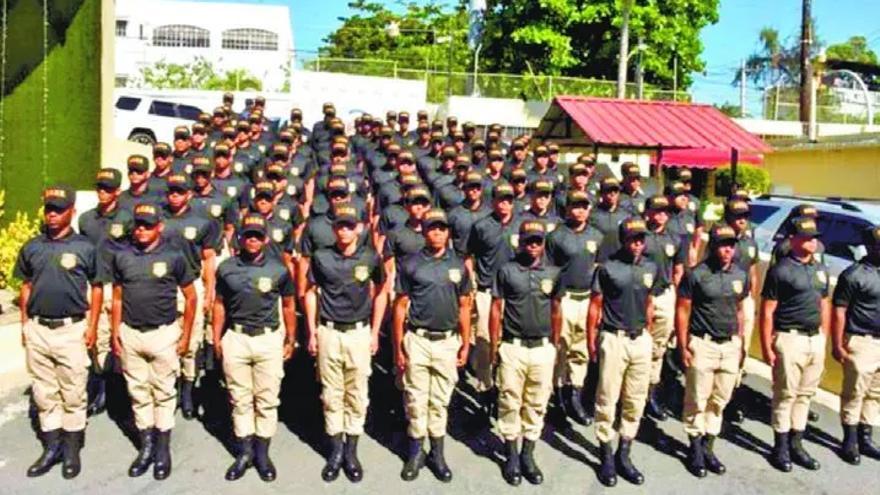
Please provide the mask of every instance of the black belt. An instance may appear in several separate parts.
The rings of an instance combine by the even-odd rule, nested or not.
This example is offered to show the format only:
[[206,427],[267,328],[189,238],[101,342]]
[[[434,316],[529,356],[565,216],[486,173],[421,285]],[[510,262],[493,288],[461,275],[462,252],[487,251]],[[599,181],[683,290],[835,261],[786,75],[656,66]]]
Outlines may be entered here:
[[602,328],[601,331],[606,332],[612,333],[617,335],[622,334],[632,340],[635,340],[643,335],[644,331],[643,329],[635,330],[622,329],[610,328]]
[[819,334],[819,330],[807,331],[800,329],[796,329],[792,328],[790,329],[778,329],[775,331],[783,333],[789,333],[804,336],[811,337],[815,336]]
[[353,322],[349,323],[345,322],[337,322],[329,320],[321,319],[320,324],[334,330],[344,332],[354,330],[362,326],[368,326],[366,321]]
[[234,332],[246,335],[253,337],[275,332],[280,327],[265,327],[249,326],[236,324],[232,324],[228,329]]
[[583,301],[589,299],[591,294],[589,290],[581,291],[576,291],[570,290],[566,292],[566,296],[575,301]]
[[534,348],[541,347],[549,343],[549,337],[540,337],[522,338],[509,335],[502,336],[502,342],[503,342],[527,348]]
[[125,324],[135,330],[142,332],[147,332],[156,330],[164,326],[170,325],[174,321],[159,325],[137,325]]
[[711,340],[712,342],[719,343],[727,343],[732,341],[733,335],[721,336],[716,336],[707,332],[705,333],[692,333],[693,337]]
[[36,319],[39,324],[50,329],[55,329],[75,323],[77,323],[85,319],[85,315],[77,315],[69,317],[61,318],[53,318],[37,317]]
[[408,325],[408,331],[409,331],[419,336],[431,341],[438,341],[448,339],[454,334],[454,330],[436,330]]

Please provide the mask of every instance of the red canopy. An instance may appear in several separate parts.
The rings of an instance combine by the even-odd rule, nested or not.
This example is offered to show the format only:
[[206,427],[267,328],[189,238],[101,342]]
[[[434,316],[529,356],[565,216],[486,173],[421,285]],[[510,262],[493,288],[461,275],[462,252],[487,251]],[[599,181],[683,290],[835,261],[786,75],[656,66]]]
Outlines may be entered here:
[[[655,163],[667,167],[672,167],[715,168],[731,164],[732,158],[731,150],[724,150],[700,148],[694,148],[690,149],[665,149],[655,156]],[[763,163],[763,156],[759,154],[740,152],[738,155],[738,162],[759,165]]]

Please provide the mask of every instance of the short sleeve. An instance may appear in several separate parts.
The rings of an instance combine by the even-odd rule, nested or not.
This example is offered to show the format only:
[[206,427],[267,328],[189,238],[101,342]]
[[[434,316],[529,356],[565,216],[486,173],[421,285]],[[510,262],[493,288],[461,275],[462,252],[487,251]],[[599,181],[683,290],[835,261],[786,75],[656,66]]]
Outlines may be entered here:
[[680,264],[685,264],[687,260],[688,254],[690,248],[690,244],[686,238],[680,238],[679,245],[673,260],[673,263],[677,265]]
[[202,239],[202,249],[212,249],[219,252],[221,245],[220,227],[216,221],[210,221],[206,223],[205,233]]
[[412,275],[411,271],[412,267],[412,263],[408,260],[405,262],[400,264],[396,274],[395,287],[398,294],[409,295],[411,291],[411,285]]
[[33,271],[33,267],[30,262],[30,244],[26,244],[20,251],[17,258],[13,273],[14,277],[24,281],[30,281],[34,274]]
[[461,279],[457,285],[458,296],[469,294],[472,290],[471,278],[468,274],[467,270],[464,264],[460,262],[459,269],[461,274]]
[[834,307],[848,307],[851,301],[852,301],[854,290],[852,279],[853,270],[847,268],[841,275],[838,280],[832,299]]
[[97,284],[101,282],[98,279],[98,267],[101,257],[96,247],[89,245],[89,246],[85,253],[86,263],[86,271],[90,284]]
[[282,297],[287,297],[292,296],[296,294],[296,289],[294,281],[290,275],[289,271],[285,269],[282,272],[281,278],[279,280],[279,292]]
[[231,292],[228,284],[226,281],[225,271],[222,263],[217,270],[216,282],[215,291],[222,299],[226,300],[231,296]]
[[186,261],[183,255],[179,255],[174,258],[174,276],[178,286],[183,287],[191,284],[196,278],[196,274]]
[[371,277],[372,281],[376,284],[381,284],[385,282],[385,274],[384,267],[377,253],[371,253],[372,263],[372,270]]
[[240,217],[239,209],[234,201],[231,200],[226,202],[224,214],[224,224],[229,225],[238,225]]
[[663,293],[664,289],[661,288],[660,283],[660,279],[662,275],[662,272],[658,264],[653,264],[653,276],[652,285],[649,291],[650,295],[654,296],[658,296]]
[[778,291],[779,277],[778,270],[779,264],[773,266],[769,269],[765,278],[761,294],[764,299],[773,300],[778,300]]
[[493,298],[503,299],[505,296],[506,276],[505,275],[506,272],[503,267],[502,269],[498,270],[494,278],[491,293]]
[[310,257],[312,256],[313,242],[312,244],[311,232],[312,226],[310,222],[306,226],[301,236],[300,245],[300,252],[302,256]]
[[471,227],[470,232],[467,238],[466,252],[471,255],[476,255],[480,249],[480,235],[478,227],[480,222],[475,222]]
[[293,230],[288,225],[285,234],[285,238],[282,247],[284,252],[290,254],[294,253],[295,249],[295,240]]
[[388,234],[384,241],[383,248],[382,252],[385,259],[395,257],[394,238],[394,232]]
[[607,270],[604,265],[599,265],[594,272],[592,283],[591,292],[595,294],[603,294],[603,288],[604,278],[607,277]]
[[687,270],[684,275],[679,285],[677,293],[678,297],[688,299],[692,299],[696,281],[695,274],[693,270]]

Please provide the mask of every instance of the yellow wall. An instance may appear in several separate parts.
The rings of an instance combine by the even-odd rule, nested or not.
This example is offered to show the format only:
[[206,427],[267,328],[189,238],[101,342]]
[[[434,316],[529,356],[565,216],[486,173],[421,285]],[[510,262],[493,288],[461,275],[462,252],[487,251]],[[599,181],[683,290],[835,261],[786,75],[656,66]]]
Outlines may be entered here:
[[845,148],[829,150],[788,150],[782,149],[766,155],[764,165],[770,174],[774,188],[791,189],[795,195],[833,196],[880,199],[880,146],[861,148]]

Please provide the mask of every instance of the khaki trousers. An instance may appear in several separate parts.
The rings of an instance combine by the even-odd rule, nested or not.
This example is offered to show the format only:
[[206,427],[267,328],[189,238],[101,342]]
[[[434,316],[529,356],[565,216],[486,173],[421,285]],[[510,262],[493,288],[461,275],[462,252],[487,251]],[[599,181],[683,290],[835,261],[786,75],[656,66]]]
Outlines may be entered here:
[[843,363],[844,373],[842,392],[841,419],[843,424],[852,425],[860,423],[876,426],[880,425],[880,338],[855,335],[848,337],[848,346],[850,350],[850,357]]
[[653,343],[652,345],[651,366],[650,385],[657,385],[660,381],[662,368],[664,361],[664,355],[668,348],[669,341],[673,334],[674,326],[675,305],[676,301],[674,287],[670,286],[661,294],[654,298],[654,321],[651,335]]
[[561,309],[563,318],[555,371],[554,372],[554,382],[555,386],[572,385],[582,388],[586,379],[589,359],[587,351],[586,336],[586,320],[589,307],[589,297],[579,300],[575,300],[569,295],[565,295],[561,301]]
[[134,329],[123,323],[120,329],[120,338],[122,346],[122,366],[132,404],[136,426],[140,430],[154,427],[161,431],[171,430],[175,424],[174,416],[177,402],[176,379],[179,371],[180,361],[176,349],[180,336],[180,328],[175,324],[164,325],[155,330],[143,332]]
[[95,361],[93,364],[96,372],[101,373],[108,371],[107,367],[108,359],[112,350],[111,347],[111,341],[110,322],[111,314],[112,294],[113,288],[112,284],[104,284],[103,289],[103,297],[102,310],[98,317],[99,321],[97,329],[97,337],[94,357]]
[[772,419],[771,424],[775,432],[802,431],[806,428],[810,402],[818,387],[823,372],[826,349],[826,337],[821,332],[814,337],[786,332],[777,332],[774,337],[774,348],[777,358],[773,371]]
[[742,350],[742,339],[735,335],[729,342],[719,343],[707,338],[691,336],[688,346],[693,358],[692,365],[687,369],[683,415],[682,421],[685,432],[690,436],[696,436],[708,434],[716,436],[720,433],[723,420],[723,411],[730,399],[736,384],[739,371],[740,354]]
[[[743,300],[742,304],[744,316],[743,331],[743,344],[744,352],[748,355],[751,344],[756,321],[756,303],[750,292]],[[736,387],[740,387],[744,374],[745,359],[743,359],[740,365],[739,373],[737,377]]]
[[484,392],[493,388],[494,382],[492,374],[491,347],[489,331],[489,316],[492,300],[491,292],[487,291],[477,291],[475,297],[478,318],[476,330],[473,334],[473,344],[469,354],[470,367],[474,373],[477,382],[475,387],[477,392]]
[[319,324],[317,331],[318,347],[318,365],[320,378],[322,385],[322,398],[326,433],[331,436],[341,433],[349,435],[362,435],[369,403],[368,390],[368,383],[371,372],[371,356],[370,351],[371,335],[369,325],[364,325],[357,329],[341,332]]
[[403,346],[407,356],[407,364],[403,377],[405,405],[409,422],[408,431],[409,438],[424,438],[427,434],[434,438],[445,436],[446,432],[449,404],[458,378],[457,365],[457,352],[461,345],[461,340],[457,333],[453,333],[449,338],[433,341],[408,331],[404,336]]
[[[204,295],[204,284],[201,278],[197,278],[193,284],[196,294],[196,309],[188,352],[181,358],[181,374],[185,380],[192,382],[196,380],[198,372],[197,368],[196,357],[199,350],[206,342],[206,338],[212,338],[210,332],[206,332],[204,327],[205,323],[205,316],[203,307]],[[181,292],[178,290],[178,305],[182,314],[185,303]],[[183,315],[178,319],[182,328],[183,323]]]
[[621,402],[621,409],[619,433],[623,438],[632,439],[636,436],[645,405],[650,379],[652,348],[652,336],[646,331],[634,340],[622,333],[601,331],[599,335],[599,381],[596,394],[596,432],[598,440],[604,443],[611,442],[615,437],[614,422],[616,417],[618,400]]
[[278,329],[272,332],[257,336],[251,336],[230,330],[226,331],[222,339],[223,359],[223,368],[232,404],[232,417],[235,436],[241,438],[255,434],[263,438],[270,438],[275,434],[277,427],[278,407],[280,403],[279,394],[284,371],[283,366],[283,357],[284,331]]
[[85,429],[87,413],[87,394],[86,387],[88,376],[89,358],[84,341],[84,334],[87,327],[87,319],[72,324],[53,329],[41,325],[34,319],[26,323],[23,330],[26,338],[25,350],[27,369],[32,381],[32,395],[38,411],[41,431],[49,431],[62,428],[66,431],[80,431]]
[[553,385],[553,373],[556,356],[556,348],[548,343],[539,347],[529,348],[516,344],[502,343],[499,348],[500,361],[497,371],[499,392],[498,401],[498,426],[500,434],[504,440],[516,440],[520,437],[534,441],[540,438],[544,424],[544,418]]

